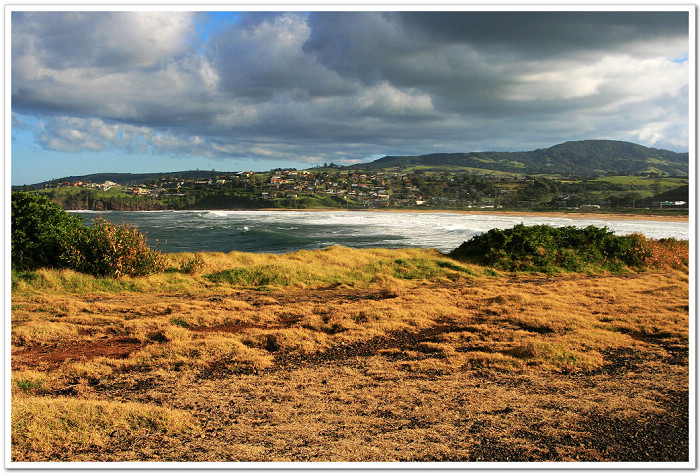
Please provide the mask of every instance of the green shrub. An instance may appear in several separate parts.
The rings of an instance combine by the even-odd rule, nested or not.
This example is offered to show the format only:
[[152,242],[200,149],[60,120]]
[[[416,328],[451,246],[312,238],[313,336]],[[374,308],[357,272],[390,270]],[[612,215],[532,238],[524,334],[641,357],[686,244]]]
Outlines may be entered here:
[[11,263],[12,269],[23,271],[32,270],[44,267],[55,267],[60,266],[60,258],[64,251],[64,243],[67,237],[82,226],[81,217],[69,215],[59,205],[47,198],[34,193],[16,192],[11,195]]
[[38,194],[22,193],[13,193],[11,214],[12,234],[12,269],[16,271],[29,271],[43,267],[58,268],[67,268],[97,276],[140,276],[164,270],[165,263],[161,253],[147,246],[145,236],[130,224],[118,226],[103,219],[95,219],[93,227],[83,226],[81,217],[68,215],[60,206],[49,199]]
[[[520,224],[507,230],[494,229],[474,237],[451,252],[451,256],[458,260],[482,264],[509,271],[537,271],[541,272],[599,270],[619,271],[625,267],[661,266],[672,252],[667,249],[675,247],[677,254],[682,254],[683,243],[673,240],[661,244],[638,234],[626,236],[617,236],[606,227],[589,226],[584,228],[569,226],[557,228],[546,225],[527,226]],[[688,257],[668,262],[675,267],[680,267]]]

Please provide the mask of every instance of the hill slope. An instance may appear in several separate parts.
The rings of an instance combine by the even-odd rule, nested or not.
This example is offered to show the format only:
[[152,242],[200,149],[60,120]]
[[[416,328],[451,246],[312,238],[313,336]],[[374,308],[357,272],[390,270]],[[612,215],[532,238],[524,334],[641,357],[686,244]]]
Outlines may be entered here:
[[[107,181],[111,181],[121,185],[138,185],[143,183],[148,180],[159,179],[162,177],[176,177],[202,179],[209,178],[211,174],[211,170],[191,170],[187,171],[164,172],[148,173],[98,173],[83,175],[66,176],[55,180],[61,182],[67,181],[72,182],[78,181],[100,183]],[[45,181],[33,185],[41,189],[45,185],[52,181]],[[218,170],[217,173],[223,173]]]
[[457,167],[468,167],[489,170],[531,174],[569,174],[592,175],[614,172],[625,174],[633,174],[641,172],[657,172],[670,175],[687,175],[689,154],[651,148],[628,142],[605,140],[585,140],[568,142],[548,148],[525,152],[498,152],[442,153],[417,156],[387,156],[372,162],[353,165],[349,168],[370,170],[389,169],[399,169],[420,166],[435,169],[453,169]]
[[[420,167],[436,170],[458,171],[469,168],[525,174],[599,175],[614,172],[621,174],[633,174],[645,172],[656,172],[661,174],[687,176],[689,172],[689,154],[660,149],[650,148],[629,142],[605,140],[584,140],[567,142],[544,149],[516,152],[498,152],[494,151],[461,153],[442,153],[417,156],[386,156],[370,163],[361,163],[345,167],[341,169],[372,170],[384,170]],[[147,180],[165,177],[208,178],[212,171],[202,170],[183,171],[154,173],[99,173],[86,175],[62,177],[56,181],[81,181],[102,182],[108,180],[124,185],[140,184]],[[33,184],[40,189],[49,181]],[[217,171],[219,175],[228,172]]]

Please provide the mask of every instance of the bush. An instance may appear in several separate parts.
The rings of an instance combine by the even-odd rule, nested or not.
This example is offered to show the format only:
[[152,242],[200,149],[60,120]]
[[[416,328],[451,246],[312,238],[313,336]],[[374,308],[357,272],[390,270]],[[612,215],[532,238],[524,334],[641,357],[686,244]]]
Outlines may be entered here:
[[82,227],[81,217],[68,215],[59,205],[47,198],[33,193],[17,192],[11,195],[11,263],[12,269],[23,271],[33,270],[42,267],[55,267],[60,266],[60,259],[65,249],[64,244],[67,237]]
[[66,267],[82,272],[98,276],[140,276],[163,271],[165,267],[165,261],[160,253],[150,248],[144,235],[138,231],[136,227],[126,224],[119,226],[101,218],[94,220],[92,228],[84,226],[78,231],[71,233],[69,238],[66,242],[66,248],[61,258]]
[[624,267],[658,267],[666,265],[679,268],[687,265],[687,243],[671,239],[661,240],[653,240],[638,234],[626,236],[617,236],[606,227],[589,226],[585,228],[570,226],[557,228],[546,225],[527,226],[520,224],[505,230],[494,229],[474,237],[451,252],[449,255],[459,260],[492,266],[500,269],[514,271],[518,270],[548,272],[561,270],[570,271],[582,271],[588,269],[620,270]]
[[95,219],[93,227],[84,226],[80,217],[67,214],[60,206],[49,199],[36,194],[20,193],[12,193],[12,269],[18,271],[34,270],[42,267],[67,268],[97,276],[138,276],[162,271],[165,267],[165,262],[161,254],[147,246],[145,236],[134,227],[126,224],[118,226],[103,219]]

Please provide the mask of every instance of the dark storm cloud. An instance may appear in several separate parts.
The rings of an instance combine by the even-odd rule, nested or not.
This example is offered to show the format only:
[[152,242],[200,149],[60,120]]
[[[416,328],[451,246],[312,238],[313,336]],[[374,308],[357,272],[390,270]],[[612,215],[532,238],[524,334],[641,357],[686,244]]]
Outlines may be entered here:
[[118,149],[205,156],[217,159],[252,157],[319,162],[359,159],[369,155],[541,147],[572,139],[597,138],[625,139],[660,146],[687,147],[688,62],[676,59],[688,53],[688,13],[640,12],[282,12],[242,14],[238,21],[210,30],[206,36],[196,34],[208,20],[204,14],[181,12],[14,12],[12,16],[12,108],[18,123],[31,116],[42,125],[36,130],[37,142],[45,148],[68,151]]
[[628,54],[644,54],[644,48],[634,48],[629,45],[650,44],[660,41],[688,40],[688,14],[683,12],[435,12],[381,13],[367,12],[349,16],[343,13],[317,13],[310,16],[311,34],[303,49],[317,58],[319,62],[345,76],[359,79],[365,83],[374,83],[384,80],[403,87],[419,87],[429,92],[437,106],[446,111],[478,111],[485,114],[508,113],[522,107],[510,100],[506,91],[517,84],[524,72],[534,67],[555,69],[570,58],[593,60],[603,55],[622,51]]
[[531,56],[539,57],[593,50],[608,50],[630,42],[645,41],[673,36],[687,36],[688,16],[685,12],[564,12],[542,11],[538,12],[472,12],[468,13],[450,12],[397,13],[406,26],[427,40],[448,43],[466,43],[486,48],[502,48]]

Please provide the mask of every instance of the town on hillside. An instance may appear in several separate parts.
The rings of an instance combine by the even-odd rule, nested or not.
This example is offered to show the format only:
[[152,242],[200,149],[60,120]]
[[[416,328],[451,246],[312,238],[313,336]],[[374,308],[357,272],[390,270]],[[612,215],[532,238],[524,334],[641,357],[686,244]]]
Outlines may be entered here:
[[69,209],[112,210],[133,210],[211,208],[380,208],[529,209],[575,209],[579,210],[618,209],[687,209],[688,178],[683,176],[673,177],[652,174],[629,176],[569,177],[563,178],[531,176],[503,173],[485,173],[405,171],[356,171],[332,166],[307,170],[281,169],[264,172],[245,171],[220,173],[212,170],[208,177],[164,176],[126,185],[107,180],[103,182],[57,180],[47,183],[39,190]]

